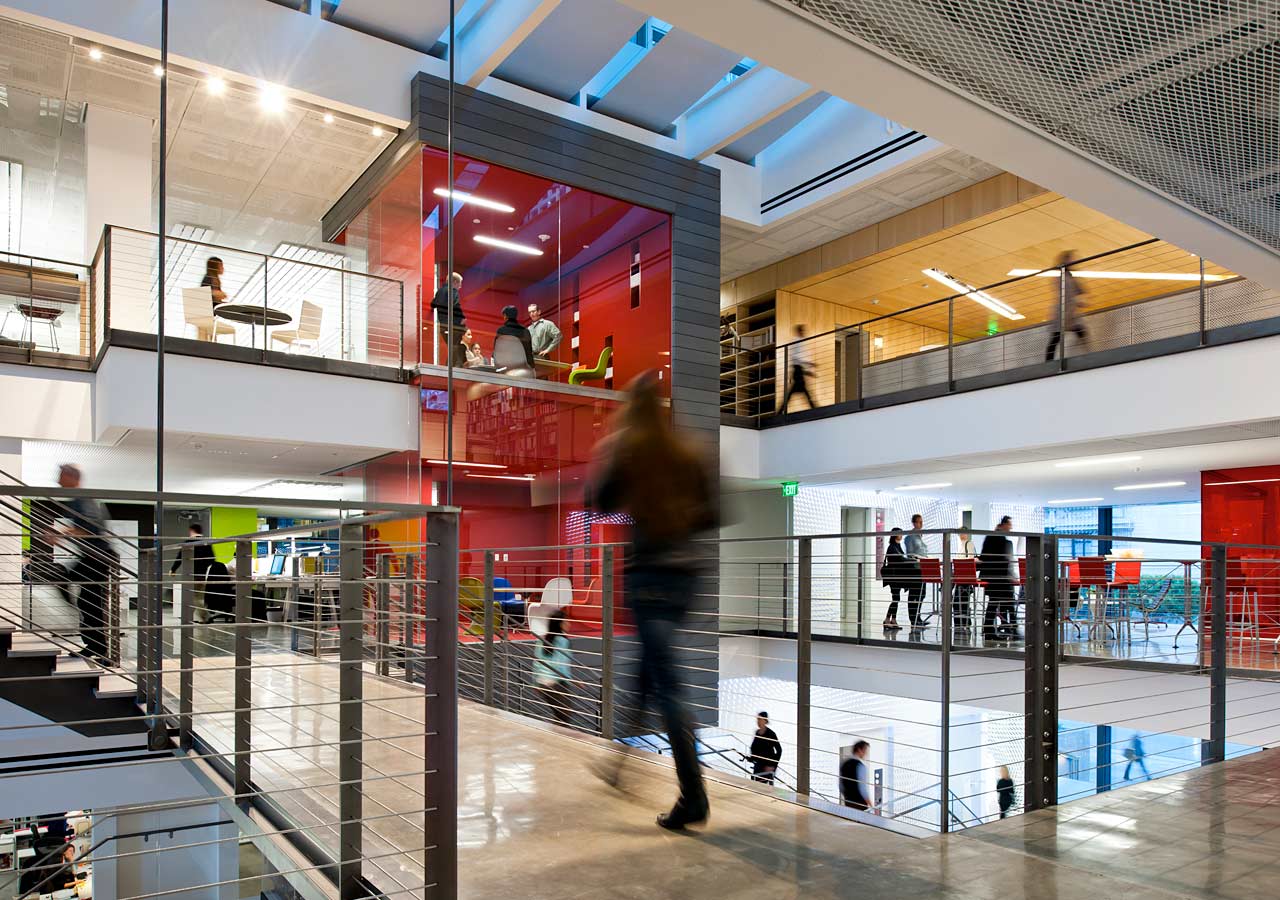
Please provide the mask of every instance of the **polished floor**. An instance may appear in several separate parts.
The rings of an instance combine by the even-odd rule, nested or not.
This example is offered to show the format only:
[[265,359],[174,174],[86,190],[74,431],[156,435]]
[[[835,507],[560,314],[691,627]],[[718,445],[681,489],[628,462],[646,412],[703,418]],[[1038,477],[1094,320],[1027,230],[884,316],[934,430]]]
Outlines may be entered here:
[[[655,827],[653,816],[672,800],[672,773],[664,763],[632,758],[617,790],[594,778],[593,767],[617,756],[600,742],[465,703],[460,710],[458,842],[461,897],[565,898],[1026,897],[1078,900],[1261,896],[1259,885],[1275,886],[1280,875],[1280,767],[1269,754],[1153,781],[946,837],[912,838],[830,815],[731,784],[711,784],[712,818],[706,829],[675,835]],[[336,666],[288,653],[264,650],[256,655],[253,683],[256,708],[253,715],[254,778],[323,842],[332,844],[336,807],[336,706]],[[419,689],[365,674],[366,851],[369,877],[387,892],[415,891],[422,883],[422,695]],[[197,710],[204,732],[219,749],[229,745],[231,674],[223,657],[200,661]]]

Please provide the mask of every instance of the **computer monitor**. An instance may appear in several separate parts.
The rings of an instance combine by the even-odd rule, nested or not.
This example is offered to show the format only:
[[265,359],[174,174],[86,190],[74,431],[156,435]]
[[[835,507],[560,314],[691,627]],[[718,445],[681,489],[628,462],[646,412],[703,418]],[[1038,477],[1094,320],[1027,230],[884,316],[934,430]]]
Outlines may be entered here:
[[270,575],[280,575],[284,574],[285,564],[288,556],[282,554],[274,554],[271,562],[270,571]]

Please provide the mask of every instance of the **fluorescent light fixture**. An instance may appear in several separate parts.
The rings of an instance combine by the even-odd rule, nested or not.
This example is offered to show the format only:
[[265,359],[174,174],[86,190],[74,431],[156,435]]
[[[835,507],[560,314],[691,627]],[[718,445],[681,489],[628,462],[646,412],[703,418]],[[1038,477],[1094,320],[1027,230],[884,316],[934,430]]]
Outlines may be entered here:
[[1026,318],[1009,305],[987,293],[962,282],[935,268],[922,269],[922,273],[958,293],[971,299],[994,312],[1012,320],[1021,320]]
[[[1071,269],[1071,275],[1076,278],[1110,279],[1121,280],[1148,280],[1190,282],[1200,282],[1201,276],[1197,273],[1181,273],[1125,271],[1081,270]],[[1043,270],[1019,268],[1009,270],[1008,275],[1016,277],[1034,276],[1053,278],[1060,277],[1061,270],[1056,268]],[[1217,274],[1204,274],[1204,282],[1216,282],[1226,280],[1229,276]]]
[[1120,491],[1139,490],[1148,489],[1165,488],[1185,486],[1187,482],[1183,481],[1166,481],[1164,482],[1155,482],[1116,486],[1113,490]]
[[1081,498],[1055,499],[1046,501],[1046,505],[1055,505],[1078,504],[1095,503],[1103,501],[1104,497],[1085,497]]
[[157,77],[163,77],[164,73],[163,67],[157,64],[158,65],[153,66],[153,74]]
[[249,496],[306,500],[341,500],[344,486],[340,481],[328,482],[288,479],[277,479],[242,492],[242,496]]
[[221,77],[215,76],[211,76],[206,82],[206,88],[208,92],[214,95],[221,95],[225,92],[226,86],[226,82]]
[[1280,482],[1280,478],[1267,478],[1263,479],[1254,479],[1205,483],[1205,486],[1228,486],[1250,484],[1271,483]]
[[[452,194],[453,201],[460,203],[466,203],[500,212],[509,213],[516,212],[514,207],[504,203],[464,192],[455,190]],[[432,193],[443,198],[450,198],[450,191],[445,188],[435,188]]]
[[279,87],[268,83],[264,83],[259,86],[259,104],[266,111],[276,113],[283,111],[286,104],[285,95]]
[[490,237],[485,235],[475,235],[474,240],[479,243],[498,248],[533,256],[543,256],[543,251],[535,247]]
[[384,131],[379,125],[374,125],[371,129],[371,135],[374,137],[383,137]]
[[333,124],[335,120],[333,113],[326,112],[323,117],[324,124]]
[[1058,468],[1071,468],[1132,462],[1138,461],[1143,458],[1139,455],[1103,457],[1062,461],[1054,464]]
[[[504,469],[509,468],[505,465],[499,464],[481,463],[471,462],[460,460],[454,460],[454,466],[459,467],[474,468],[497,469]],[[428,464],[444,466],[448,466],[448,461],[440,459],[425,459]]]
[[96,61],[100,61],[103,57],[103,51],[98,47],[91,47],[88,53],[91,60]]
[[478,479],[511,481],[528,483],[535,479],[535,475],[493,475],[473,473],[465,473],[465,477],[470,478]]
[[893,489],[899,491],[939,488],[944,488],[952,486],[952,482],[940,482],[936,483],[925,483],[899,486]]

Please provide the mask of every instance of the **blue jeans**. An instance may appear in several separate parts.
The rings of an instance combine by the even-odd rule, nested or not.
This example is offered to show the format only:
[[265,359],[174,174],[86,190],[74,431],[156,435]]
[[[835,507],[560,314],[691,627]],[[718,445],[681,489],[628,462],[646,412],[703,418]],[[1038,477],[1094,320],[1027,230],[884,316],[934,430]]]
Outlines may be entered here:
[[694,811],[705,809],[707,802],[701,771],[697,758],[691,718],[685,706],[672,644],[692,599],[696,578],[692,575],[651,570],[629,572],[627,581],[629,604],[635,617],[641,648],[639,684],[639,708],[643,710],[653,707],[661,714],[672,750],[680,791],[679,805]]

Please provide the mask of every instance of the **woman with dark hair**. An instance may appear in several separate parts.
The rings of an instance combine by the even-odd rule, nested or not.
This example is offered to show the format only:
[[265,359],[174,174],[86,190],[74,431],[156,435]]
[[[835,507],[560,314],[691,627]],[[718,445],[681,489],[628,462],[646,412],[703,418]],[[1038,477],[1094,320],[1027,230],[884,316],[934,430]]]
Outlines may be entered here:
[[535,646],[532,671],[535,688],[539,697],[557,723],[565,726],[569,723],[568,693],[565,689],[571,678],[571,665],[570,642],[565,633],[566,612],[562,609],[557,609],[548,617],[546,634],[541,636]]
[[201,287],[210,287],[212,300],[215,305],[226,301],[227,296],[221,285],[220,278],[224,271],[223,261],[219,257],[211,256],[206,260],[206,272],[201,282]]
[[881,568],[881,581],[890,591],[891,600],[883,625],[885,631],[897,631],[901,629],[896,620],[899,603],[899,592],[906,591],[910,597],[911,588],[919,575],[919,564],[908,556],[903,545],[903,532],[901,528],[894,527],[891,532],[890,540],[886,548]]
[[674,830],[705,821],[710,809],[696,753],[691,717],[684,704],[672,644],[692,603],[697,578],[705,568],[707,553],[692,538],[718,524],[715,494],[708,469],[698,452],[671,427],[670,413],[658,396],[656,376],[651,371],[635,379],[620,415],[619,429],[602,443],[592,494],[596,507],[603,512],[626,512],[632,520],[631,542],[626,557],[626,597],[633,614],[641,646],[639,704],[642,710],[652,703],[661,711],[674,758],[680,794],[671,811],[658,817],[658,825]]

